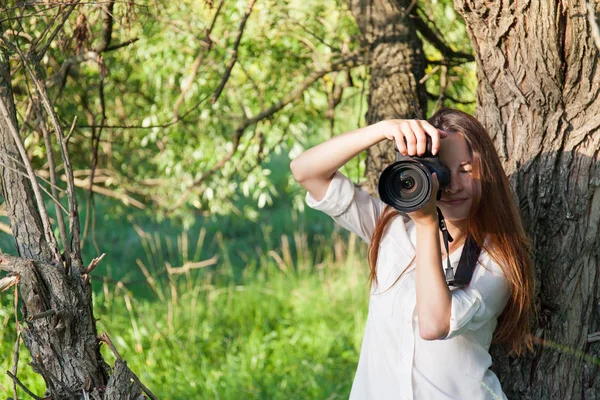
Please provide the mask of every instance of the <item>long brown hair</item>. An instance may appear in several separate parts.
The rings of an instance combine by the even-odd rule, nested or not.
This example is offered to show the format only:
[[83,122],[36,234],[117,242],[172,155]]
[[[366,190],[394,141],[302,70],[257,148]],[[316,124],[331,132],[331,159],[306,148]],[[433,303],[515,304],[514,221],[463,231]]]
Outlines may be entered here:
[[[511,188],[491,139],[481,124],[473,117],[461,111],[450,109],[441,109],[427,121],[438,129],[451,133],[460,133],[465,138],[472,156],[473,179],[475,183],[473,203],[468,218],[468,232],[502,269],[508,282],[510,298],[498,321],[498,325],[494,333],[494,342],[505,343],[514,354],[521,355],[525,349],[533,350],[530,332],[530,320],[533,315],[534,279],[533,264],[530,255],[530,243],[524,230],[518,210],[512,196]],[[375,227],[369,247],[368,254],[370,269],[370,282],[377,284],[376,268],[380,241],[387,225],[398,215],[393,208],[386,206]]]

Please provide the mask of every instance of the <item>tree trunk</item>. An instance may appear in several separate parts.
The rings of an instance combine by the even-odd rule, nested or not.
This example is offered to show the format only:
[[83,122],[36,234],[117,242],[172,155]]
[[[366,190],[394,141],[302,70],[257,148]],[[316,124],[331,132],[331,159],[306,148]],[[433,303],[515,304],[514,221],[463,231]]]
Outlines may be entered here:
[[[113,374],[109,379],[109,368],[103,360],[100,352],[92,304],[92,292],[89,277],[82,271],[77,224],[71,224],[71,249],[66,263],[51,254],[59,254],[57,249],[51,249],[42,227],[42,219],[33,195],[31,182],[27,176],[11,130],[16,133],[17,121],[11,87],[10,65],[7,53],[3,45],[0,49],[0,100],[9,115],[0,114],[0,175],[9,218],[20,258],[0,254],[0,269],[19,276],[22,324],[19,328],[24,342],[32,357],[31,367],[44,378],[49,397],[55,400],[70,399],[140,399],[141,389],[125,362],[119,358]],[[77,217],[75,197],[70,202],[72,219]],[[64,267],[75,263],[78,267],[68,268]],[[67,167],[65,173],[72,173]]]
[[[406,11],[411,1],[399,0],[350,0],[349,5],[361,31],[364,45],[368,47],[368,64],[370,68],[370,77],[367,119],[368,125],[389,118],[415,118],[415,107],[419,108],[423,115],[426,108],[426,92],[423,84],[418,81],[424,76],[425,60],[421,42]],[[367,149],[366,174],[368,189],[371,193],[377,193],[377,184],[379,175],[384,168],[394,160],[393,144],[386,141]]]
[[[477,117],[489,131],[517,194],[525,224],[533,243],[539,290],[539,312],[535,334],[539,339],[534,354],[520,359],[509,359],[503,347],[493,347],[494,368],[501,380],[507,397],[512,399],[600,399],[600,382],[597,378],[600,352],[600,343],[587,335],[600,330],[600,314],[598,293],[600,232],[600,168],[599,159],[600,137],[600,85],[599,52],[593,40],[592,27],[585,1],[532,0],[519,2],[504,0],[488,6],[489,2],[481,0],[455,0],[455,6],[465,19],[478,64]],[[595,361],[583,354],[596,357]],[[595,13],[600,12],[597,2]]]
[[[0,117],[0,174],[2,182],[3,193],[7,206],[7,211],[10,218],[12,231],[18,254],[22,257],[37,260],[51,260],[51,251],[45,238],[41,220],[37,210],[31,185],[26,175],[25,169],[14,161],[21,159],[15,143],[10,133],[8,124]],[[0,96],[7,106],[13,125],[18,127],[13,99],[8,54],[4,47],[0,47]]]

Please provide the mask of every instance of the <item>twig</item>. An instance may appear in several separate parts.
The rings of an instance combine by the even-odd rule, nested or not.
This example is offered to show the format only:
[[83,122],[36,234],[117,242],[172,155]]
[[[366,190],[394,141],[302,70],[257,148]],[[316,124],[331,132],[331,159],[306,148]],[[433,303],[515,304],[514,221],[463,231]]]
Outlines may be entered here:
[[[14,293],[14,305],[15,323],[17,334],[14,351],[13,360],[13,374],[16,376],[18,368],[19,355],[19,351],[20,337],[21,331],[18,318],[18,285],[16,285]],[[18,400],[18,397],[16,385],[16,381],[13,381],[13,388],[14,396],[15,400]],[[18,279],[19,275],[17,275],[17,283],[19,278]]]
[[216,264],[218,258],[216,255],[211,258],[200,262],[188,262],[184,263],[181,267],[171,267],[170,264],[166,263],[167,270],[169,275],[180,274],[186,273],[193,269],[197,269],[204,268]]
[[99,53],[105,51],[111,43],[114,19],[113,12],[115,2],[112,0],[110,0],[102,6],[102,13],[103,25],[101,39],[100,43],[96,46],[94,50]]
[[438,65],[437,65],[428,73],[420,79],[419,84],[423,84],[424,83],[438,70],[440,66]]
[[[135,207],[141,209],[145,209],[147,206],[134,198],[126,194],[117,192],[110,189],[106,187],[98,185],[93,185],[92,188],[96,193],[109,197],[111,197],[119,200],[126,204],[130,204]],[[79,179],[75,178],[74,183],[75,187],[84,188],[88,188],[90,183],[83,179]],[[48,171],[41,170],[38,171],[38,175],[42,180],[46,175]],[[66,181],[66,176],[62,175],[60,180]],[[68,211],[63,207],[64,211],[68,214]],[[99,180],[106,179],[107,178],[102,178]]]
[[219,85],[211,100],[213,104],[217,101],[229,78],[232,70],[237,60],[238,48],[242,38],[247,21],[251,13],[256,0],[250,0],[250,3],[242,20],[238,29],[238,33],[233,47],[232,56],[226,68],[225,72]]
[[404,17],[407,17],[411,12],[414,6],[416,5],[417,1],[418,0],[413,0],[409,6],[405,9],[404,13]]
[[[428,18],[426,13],[420,10],[418,6],[417,6],[411,15],[415,28],[421,33],[423,37],[439,51],[443,54],[445,58],[466,60],[470,62],[475,60],[474,56],[471,54],[455,51],[448,45],[438,32],[434,31],[428,24],[428,22],[435,26],[432,21]],[[427,18],[427,22],[423,20],[423,18]],[[423,14],[422,18],[419,14]]]
[[85,274],[89,274],[99,263],[104,257],[107,254],[105,253],[104,253],[98,257],[94,258],[86,269],[84,273]]
[[[124,361],[116,349],[106,332],[103,332],[98,338],[99,341],[104,343],[108,345],[110,349],[118,360],[124,362]],[[142,383],[135,373],[130,369],[131,375],[132,373],[132,378],[152,400],[158,400],[154,394]]]
[[18,378],[9,371],[6,371],[7,375],[13,380],[15,384],[17,384],[30,396],[34,399],[37,400],[45,400],[31,392]]
[[[455,103],[466,105],[471,105],[475,104],[475,100],[471,101],[464,101],[451,96],[445,93],[444,97],[449,100]],[[433,94],[427,91],[427,95],[430,99],[434,100],[438,98],[438,95]]]
[[[40,186],[40,187],[48,196],[57,205],[66,213],[68,213],[66,209],[64,207],[58,200],[58,199],[53,196],[44,186]],[[26,178],[30,178],[27,174],[0,161],[0,165]],[[38,177],[43,180],[45,179],[36,173],[36,177]],[[12,159],[12,157],[8,154],[5,155]],[[13,159],[13,161],[17,162],[17,161]],[[20,161],[18,164],[21,165]]]
[[52,33],[44,46],[41,50],[37,51],[37,48],[34,49],[34,51],[38,57],[42,58],[56,36],[62,28],[66,22],[68,18],[78,3],[77,0],[70,4],[70,8],[68,8],[66,12],[62,12],[62,20],[56,27]]
[[[54,196],[57,200],[59,197],[56,184],[56,174],[54,160],[50,138],[50,135],[46,128],[45,122],[42,114],[38,107],[35,107],[36,111],[40,120],[40,126],[43,134],[46,151],[50,181],[52,184],[51,189]],[[59,207],[56,203],[55,206],[58,224],[64,251],[68,251],[68,245],[66,228],[63,216],[59,209]]]
[[443,66],[441,67],[440,78],[440,89],[439,96],[434,107],[434,113],[442,107],[443,107],[443,103],[445,96],[445,92],[447,88],[448,84],[448,68],[447,66]]
[[[81,267],[80,231],[77,207],[70,160],[62,129],[43,83],[39,59],[32,55],[26,58],[18,47],[12,46],[20,56],[27,71],[30,75],[49,117],[53,125],[60,147],[67,179],[67,193],[69,206],[70,238],[70,250],[71,260],[75,260],[77,264],[78,274]],[[56,251],[58,256],[57,261],[61,260],[58,250],[56,239],[52,233],[52,247],[56,247]],[[73,129],[76,123],[77,117],[75,117],[71,129]]]
[[134,43],[138,41],[140,39],[137,37],[131,39],[115,45],[107,47],[105,51],[103,52],[107,52],[116,50]]
[[73,133],[76,126],[77,116],[75,116],[69,131],[67,135],[64,139],[65,142],[68,146],[68,143]]
[[20,279],[20,275],[16,273],[16,275],[9,276],[3,277],[5,278],[0,279],[0,292],[6,291],[7,290],[18,283]]

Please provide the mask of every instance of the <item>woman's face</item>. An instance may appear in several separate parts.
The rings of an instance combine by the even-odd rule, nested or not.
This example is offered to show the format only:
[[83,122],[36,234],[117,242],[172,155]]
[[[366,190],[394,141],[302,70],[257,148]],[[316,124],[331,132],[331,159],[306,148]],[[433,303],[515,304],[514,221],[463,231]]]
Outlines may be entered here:
[[451,173],[451,183],[442,191],[441,200],[437,203],[445,218],[450,221],[456,221],[463,220],[467,218],[472,205],[474,192],[473,187],[474,179],[472,175],[472,159],[467,142],[462,134],[458,133],[449,133],[447,137],[441,140],[439,155],[440,161],[450,169]]

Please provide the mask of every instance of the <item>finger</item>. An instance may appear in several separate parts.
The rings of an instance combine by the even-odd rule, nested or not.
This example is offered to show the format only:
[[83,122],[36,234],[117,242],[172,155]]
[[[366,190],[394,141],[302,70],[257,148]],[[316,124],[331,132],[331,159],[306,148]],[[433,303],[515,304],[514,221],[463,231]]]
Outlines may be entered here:
[[417,139],[414,132],[413,132],[409,123],[405,123],[401,125],[402,132],[406,141],[407,147],[408,155],[413,156],[417,154]]
[[417,155],[421,156],[426,153],[427,149],[427,136],[425,132],[421,126],[420,122],[416,120],[411,120],[410,125],[412,129],[415,134],[417,141]]
[[441,131],[434,127],[426,121],[422,121],[421,126],[427,133],[431,137],[432,143],[432,154],[435,155],[438,153],[440,145],[440,138],[444,138],[447,137],[447,133],[445,131]]
[[397,148],[399,153],[403,155],[407,155],[408,153],[403,134],[397,133],[394,136],[396,145],[396,149]]
[[439,188],[439,182],[437,176],[436,172],[432,173],[432,179],[433,193],[437,193],[437,192]]

